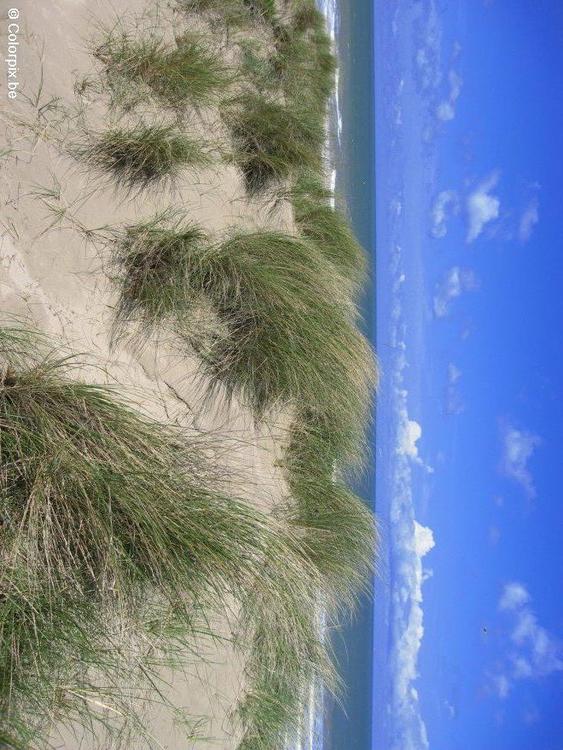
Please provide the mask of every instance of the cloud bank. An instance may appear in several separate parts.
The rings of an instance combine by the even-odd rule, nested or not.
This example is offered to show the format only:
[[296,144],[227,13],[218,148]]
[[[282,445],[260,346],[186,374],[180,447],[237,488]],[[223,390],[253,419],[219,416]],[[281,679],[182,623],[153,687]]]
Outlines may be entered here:
[[418,659],[424,636],[423,586],[432,573],[424,567],[424,561],[435,545],[434,532],[417,521],[415,507],[414,472],[417,466],[432,472],[421,455],[420,442],[423,435],[423,425],[410,417],[408,406],[409,395],[404,382],[404,372],[407,366],[402,303],[404,273],[401,261],[401,250],[397,246],[394,258],[394,296],[391,335],[392,344],[395,354],[390,368],[394,434],[394,454],[391,465],[391,477],[389,519],[391,547],[390,552],[391,583],[390,624],[392,634],[388,662],[389,697],[387,707],[388,733],[387,750],[426,750],[429,746],[427,731],[422,715],[416,684],[418,677]]
[[497,185],[499,178],[499,172],[494,172],[476,187],[477,188],[469,194],[466,205],[468,220],[467,242],[470,243],[476,240],[483,230],[486,224],[498,218],[500,211],[500,200],[495,196],[490,193]]

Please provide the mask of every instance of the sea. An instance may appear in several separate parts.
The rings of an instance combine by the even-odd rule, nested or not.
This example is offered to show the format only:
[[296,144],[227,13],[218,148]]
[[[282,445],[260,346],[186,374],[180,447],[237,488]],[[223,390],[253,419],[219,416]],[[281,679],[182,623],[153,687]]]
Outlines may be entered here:
[[[371,276],[361,303],[366,334],[376,347],[376,305],[375,140],[374,10],[374,0],[319,0],[319,5],[327,17],[328,27],[334,42],[339,63],[335,90],[330,109],[327,156],[332,183],[338,202],[346,211],[356,235],[370,257]],[[337,700],[317,690],[311,714],[309,742],[301,750],[368,750],[372,747],[374,665],[373,656],[374,607],[372,596],[365,596],[360,602],[354,618],[338,629],[338,634],[328,633],[345,687],[342,698]],[[374,452],[370,466],[356,488],[366,503],[375,510],[375,456]],[[375,413],[370,444],[375,445]]]

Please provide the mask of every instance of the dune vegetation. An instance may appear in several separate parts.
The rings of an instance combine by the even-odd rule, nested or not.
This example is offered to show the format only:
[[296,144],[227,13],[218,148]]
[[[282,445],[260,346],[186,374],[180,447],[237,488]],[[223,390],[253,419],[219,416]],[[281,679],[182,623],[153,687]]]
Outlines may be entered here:
[[[210,436],[192,434],[150,418],[112,389],[82,383],[74,371],[75,361],[38,334],[20,325],[0,328],[0,407],[2,502],[0,520],[0,742],[11,748],[43,748],[53,723],[109,724],[99,705],[111,705],[123,719],[115,731],[129,733],[124,747],[139,747],[144,729],[129,700],[118,693],[122,681],[156,688],[159,664],[192,656],[196,636],[215,637],[205,613],[223,611],[232,598],[240,609],[233,638],[245,661],[244,693],[236,710],[241,750],[280,750],[303,737],[306,710],[313,681],[335,692],[340,688],[322,623],[338,624],[371,580],[376,552],[375,522],[370,511],[349,486],[367,459],[366,437],[377,376],[373,353],[362,331],[358,300],[366,275],[366,257],[327,185],[323,169],[327,110],[336,65],[323,17],[312,0],[177,0],[173,42],[162,33],[113,29],[92,48],[111,117],[107,129],[88,133],[74,157],[127,192],[155,190],[210,165],[209,145],[191,131],[189,113],[211,110],[225,129],[224,161],[237,167],[249,202],[290,206],[293,230],[236,226],[216,234],[193,220],[188,207],[179,205],[108,232],[112,279],[116,287],[115,332],[135,342],[168,332],[184,352],[197,356],[211,395],[220,392],[243,402],[258,423],[275,424],[281,413],[289,420],[280,465],[286,498],[270,515],[233,496],[208,454]],[[227,30],[232,53],[227,64],[203,33],[187,33],[194,17]],[[142,108],[149,97],[163,112]]]
[[[221,611],[228,596],[234,596],[246,614],[239,633],[242,645],[262,640],[259,658],[263,669],[271,670],[276,659],[301,660],[307,651],[311,669],[323,670],[321,654],[315,654],[316,641],[308,629],[315,603],[311,580],[316,574],[304,561],[298,537],[269,517],[217,489],[221,478],[204,454],[207,443],[145,417],[110,391],[68,377],[74,361],[51,350],[48,341],[23,327],[0,328],[0,353],[4,367],[0,387],[0,423],[2,431],[2,598],[0,602],[0,729],[15,747],[24,747],[56,717],[77,721],[85,710],[85,695],[96,696],[95,679],[114,684],[125,670],[138,671],[137,680],[149,669],[144,662],[155,648],[165,655],[176,652],[180,642],[189,654],[189,643],[202,626],[204,609]],[[131,632],[143,646],[141,652],[119,656],[120,648],[132,649]],[[102,695],[105,701],[119,701],[119,696]],[[120,643],[119,631],[127,632],[125,643]]]
[[115,181],[116,185],[129,191],[147,188],[164,180],[174,180],[184,167],[199,168],[210,162],[204,146],[197,141],[190,138],[170,125],[146,125],[141,123],[130,129],[116,127],[92,137],[90,141],[79,149],[79,155],[87,164],[101,173],[108,175]]
[[151,36],[136,38],[125,32],[118,33],[114,31],[94,52],[95,57],[103,63],[107,82],[117,105],[131,107],[143,93],[143,86],[163,105],[180,111],[188,105],[199,106],[212,103],[228,87],[230,80],[229,72],[216,53],[212,52],[207,44],[195,35],[186,34],[177,38],[175,45],[167,44],[162,38]]

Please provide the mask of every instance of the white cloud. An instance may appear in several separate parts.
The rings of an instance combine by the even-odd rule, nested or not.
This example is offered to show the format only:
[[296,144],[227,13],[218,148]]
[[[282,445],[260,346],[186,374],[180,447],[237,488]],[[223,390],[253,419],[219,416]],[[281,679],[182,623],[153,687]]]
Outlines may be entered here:
[[415,420],[411,420],[405,409],[400,415],[398,426],[398,432],[397,445],[396,449],[398,454],[407,457],[415,463],[425,468],[429,473],[433,473],[433,468],[426,464],[420,456],[417,443],[422,438],[422,426]]
[[492,681],[493,687],[495,691],[499,698],[504,699],[508,696],[511,688],[511,683],[506,675],[501,674],[493,676]]
[[433,204],[431,212],[431,234],[436,238],[443,238],[447,233],[447,221],[450,215],[458,213],[459,209],[459,200],[456,192],[452,190],[444,190],[438,194]]
[[393,750],[421,750],[429,746],[425,725],[420,715],[419,697],[415,684],[418,677],[418,658],[424,636],[423,585],[429,576],[429,572],[424,570],[423,558],[436,546],[432,529],[423,526],[415,520],[410,521],[403,519],[400,531],[400,540],[396,554],[399,561],[398,566],[401,584],[394,592],[394,606],[395,610],[394,627],[396,639],[391,655],[391,668],[393,676],[392,695],[392,710],[397,726],[392,746]]
[[511,582],[505,586],[499,601],[499,609],[510,617],[509,625],[510,651],[500,672],[492,676],[491,685],[495,693],[502,699],[506,698],[516,682],[526,680],[537,680],[558,672],[563,672],[563,651],[561,643],[540,624],[531,604],[532,599],[526,587],[518,582]]
[[436,112],[437,118],[443,122],[445,122],[453,120],[455,116],[455,106],[460,95],[463,84],[463,81],[461,77],[455,70],[451,69],[448,74],[449,90],[447,98],[440,102],[437,107]]
[[406,419],[400,430],[398,447],[397,449],[399,453],[415,459],[418,458],[418,450],[417,443],[422,435],[422,429],[419,423],[414,420]]
[[520,608],[530,601],[530,597],[528,592],[522,584],[513,581],[505,586],[503,593],[499,602],[499,608],[504,611],[508,611]]
[[490,176],[485,179],[474,191],[469,194],[466,205],[469,225],[467,236],[467,242],[471,243],[481,234],[486,224],[498,218],[500,210],[500,200],[495,196],[490,194],[498,182],[499,176],[498,172],[493,172]]
[[414,536],[413,549],[416,555],[421,558],[427,555],[435,546],[435,542],[433,532],[431,528],[423,526],[415,520],[414,523]]
[[450,719],[455,719],[457,715],[457,710],[455,706],[447,700],[444,702],[444,706],[448,715]]
[[539,202],[536,197],[528,204],[521,217],[519,227],[518,236],[521,243],[526,243],[530,238],[534,228],[539,220]]
[[462,268],[457,265],[448,270],[442,282],[438,285],[434,299],[434,312],[437,317],[445,317],[448,313],[451,302],[465,292],[469,291],[473,291],[478,288],[478,281],[474,272],[470,269]]
[[528,467],[528,463],[537,447],[541,444],[541,438],[529,432],[519,430],[510,425],[505,425],[503,431],[503,453],[501,463],[501,468],[505,475],[519,483],[529,498],[535,498],[536,491],[532,475]]
[[462,377],[462,371],[453,363],[449,363],[448,367],[446,393],[445,404],[445,412],[449,415],[455,415],[460,414],[464,411],[465,407],[459,393],[459,389],[458,384]]
[[448,368],[448,382],[453,385],[457,383],[462,377],[462,373],[460,369],[453,363],[449,363]]

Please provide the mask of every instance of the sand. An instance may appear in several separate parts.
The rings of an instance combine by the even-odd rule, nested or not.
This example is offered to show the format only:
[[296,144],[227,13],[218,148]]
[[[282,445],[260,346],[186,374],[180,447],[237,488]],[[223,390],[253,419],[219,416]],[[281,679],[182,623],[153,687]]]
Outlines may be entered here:
[[[273,436],[268,428],[257,428],[248,412],[238,403],[227,404],[220,398],[204,405],[197,358],[178,351],[171,340],[151,341],[140,351],[125,339],[112,346],[111,333],[116,297],[106,241],[108,230],[145,219],[170,206],[181,206],[210,232],[219,234],[230,226],[292,229],[290,213],[283,205],[272,214],[270,206],[247,200],[236,168],[222,163],[196,173],[184,172],[176,184],[128,196],[68,154],[84,135],[83,128],[100,131],[110,122],[105,100],[86,86],[82,95],[75,93],[85,78],[96,71],[90,48],[100,23],[109,27],[145,10],[146,0],[18,0],[18,98],[9,100],[3,91],[1,113],[2,142],[0,164],[0,307],[3,317],[15,316],[50,334],[60,345],[78,353],[81,365],[74,375],[86,380],[116,385],[144,410],[159,418],[211,433],[220,449],[216,453],[232,473],[236,491],[266,509],[280,497],[284,489],[274,463],[283,431]],[[202,747],[218,750],[236,748],[237,738],[230,716],[243,686],[243,664],[227,640],[222,646],[204,644],[205,659],[193,662],[186,675],[164,675],[175,704],[187,706],[191,715],[207,717],[201,732],[211,740]],[[166,712],[156,711],[151,721],[155,747],[187,750],[187,743]],[[227,141],[219,119],[211,111],[192,115],[189,127],[195,133],[212,135],[214,142]],[[94,741],[54,729],[54,746],[63,749],[111,747],[104,738]],[[6,47],[7,20],[2,18],[2,46]],[[229,623],[224,617],[219,628],[229,637]]]

